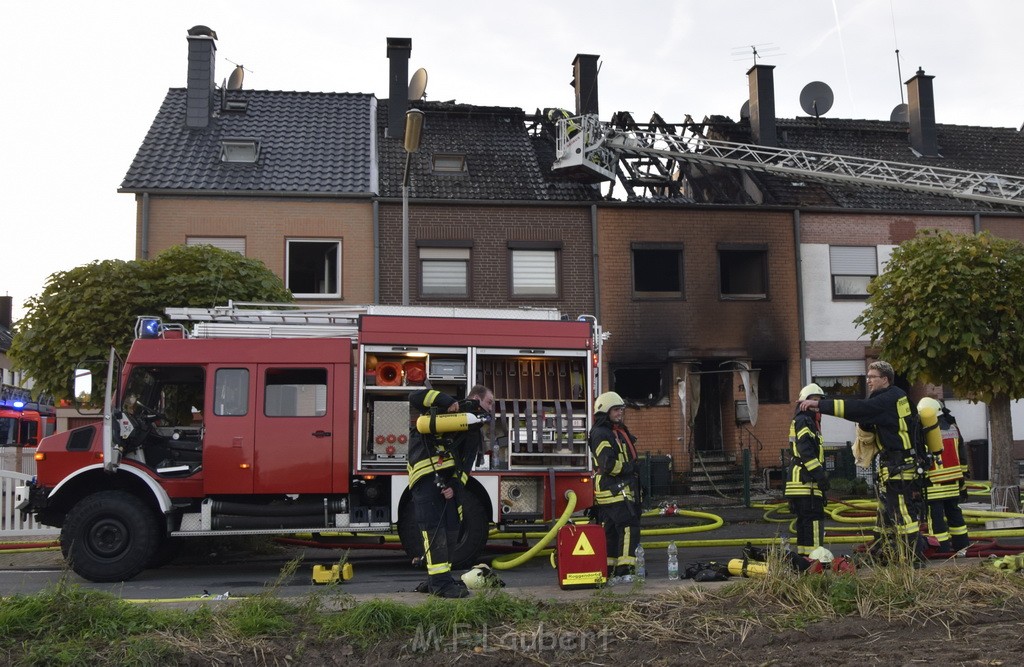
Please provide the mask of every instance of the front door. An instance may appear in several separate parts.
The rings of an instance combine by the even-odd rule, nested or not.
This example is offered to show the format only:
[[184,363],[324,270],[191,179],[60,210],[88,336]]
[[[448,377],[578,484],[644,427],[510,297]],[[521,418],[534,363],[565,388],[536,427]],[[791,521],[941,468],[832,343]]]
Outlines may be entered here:
[[256,417],[254,469],[254,493],[330,493],[331,489],[334,438],[344,435],[334,433],[334,412],[331,408],[334,397],[329,395],[333,385],[335,368],[330,364],[279,364],[258,366],[257,402],[259,407]]

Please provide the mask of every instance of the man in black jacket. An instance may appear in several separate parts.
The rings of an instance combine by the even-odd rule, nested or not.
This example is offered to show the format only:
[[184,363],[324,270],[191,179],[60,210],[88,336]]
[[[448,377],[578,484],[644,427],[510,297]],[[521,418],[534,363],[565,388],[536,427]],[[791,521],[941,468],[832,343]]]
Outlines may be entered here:
[[905,391],[893,385],[895,377],[892,365],[880,360],[869,364],[867,375],[869,397],[865,399],[839,399],[803,400],[799,406],[801,410],[818,410],[822,413],[857,422],[864,430],[873,432],[881,450],[879,460],[879,494],[883,508],[880,525],[875,528],[878,537],[872,551],[878,551],[887,532],[894,532],[902,537],[906,549],[892,548],[892,554],[907,553],[916,567],[922,566],[919,519],[922,506],[921,489],[921,469],[913,439],[914,411]]

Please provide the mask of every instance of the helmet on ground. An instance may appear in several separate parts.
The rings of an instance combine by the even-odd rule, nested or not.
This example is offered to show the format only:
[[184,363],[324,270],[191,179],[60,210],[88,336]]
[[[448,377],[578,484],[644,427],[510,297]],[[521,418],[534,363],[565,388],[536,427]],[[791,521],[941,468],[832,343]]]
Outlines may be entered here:
[[607,413],[613,408],[620,407],[625,405],[623,400],[617,392],[606,392],[598,396],[594,404],[594,412],[600,412]]
[[477,564],[461,576],[461,579],[468,589],[473,590],[492,588],[504,587],[505,583],[497,576],[489,565],[483,564]]
[[821,546],[820,546],[812,550],[808,556],[810,558],[816,560],[823,564],[828,564],[832,562],[834,558],[833,554],[827,549]]
[[942,406],[940,402],[934,398],[930,397],[925,397],[921,399],[917,405],[918,412],[920,412],[926,408],[931,408],[937,416],[942,410]]
[[811,383],[802,388],[798,396],[798,400],[802,401],[814,396],[824,396],[825,393],[817,383]]

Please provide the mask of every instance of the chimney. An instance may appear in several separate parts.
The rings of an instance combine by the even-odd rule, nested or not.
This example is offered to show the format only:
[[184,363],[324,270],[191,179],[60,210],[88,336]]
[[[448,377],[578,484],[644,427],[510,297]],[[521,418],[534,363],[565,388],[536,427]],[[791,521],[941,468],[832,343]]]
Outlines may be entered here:
[[749,117],[753,143],[762,146],[778,146],[776,131],[773,75],[774,65],[753,65],[747,73],[749,86]]
[[598,114],[598,55],[582,54],[577,54],[573,62],[573,79],[571,83],[575,90],[576,115]]
[[186,124],[187,128],[205,128],[209,126],[215,99],[215,73],[216,33],[205,26],[198,25],[188,30],[188,59]]
[[8,296],[0,296],[0,327],[4,327],[10,331],[12,328],[13,300],[12,296],[6,295]]
[[411,38],[398,38],[388,37],[387,42],[387,56],[390,62],[389,75],[389,93],[387,137],[400,139],[404,138],[405,122],[405,114],[408,108],[408,89],[409,79],[408,68],[411,51]]
[[925,75],[924,70],[919,68],[914,77],[906,82],[908,93],[908,111],[911,147],[922,156],[938,156],[934,98],[932,82],[933,76]]

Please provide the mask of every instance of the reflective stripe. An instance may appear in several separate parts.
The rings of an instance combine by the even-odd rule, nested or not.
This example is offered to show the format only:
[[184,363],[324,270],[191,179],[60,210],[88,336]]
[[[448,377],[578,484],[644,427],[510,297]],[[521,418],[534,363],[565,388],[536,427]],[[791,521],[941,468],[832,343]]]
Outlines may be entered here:
[[435,461],[432,457],[414,463],[410,463],[407,467],[409,478],[409,485],[412,486],[420,479],[436,471],[446,470],[454,467],[455,463],[453,459],[449,458],[443,459],[439,462]]
[[431,407],[434,403],[434,402],[441,393],[440,391],[436,390],[429,390],[424,398],[424,407]]

